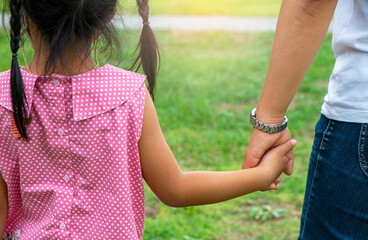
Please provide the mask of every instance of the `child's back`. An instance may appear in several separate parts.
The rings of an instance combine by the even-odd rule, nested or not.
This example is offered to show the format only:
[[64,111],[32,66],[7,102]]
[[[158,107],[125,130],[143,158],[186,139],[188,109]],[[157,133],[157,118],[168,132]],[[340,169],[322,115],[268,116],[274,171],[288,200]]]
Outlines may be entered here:
[[[0,172],[0,234],[4,231],[5,238],[21,235],[19,239],[142,239],[144,216],[144,194],[138,147],[141,132],[146,91],[145,83],[147,79],[152,95],[156,77],[158,52],[156,41],[148,23],[149,6],[147,0],[137,0],[139,13],[144,21],[141,40],[138,46],[140,52],[132,68],[143,66],[148,77],[108,65],[99,68],[97,57],[98,39],[103,38],[104,48],[109,47],[116,53],[119,49],[119,38],[111,22],[118,5],[118,0],[51,0],[43,1],[21,0],[7,0],[4,4],[10,12],[10,48],[12,55],[11,69],[0,74]],[[22,41],[23,33],[27,34],[35,54],[32,61],[23,68],[18,65],[18,51]],[[92,60],[92,49],[95,50],[96,61]]]
[[5,233],[13,234],[22,233],[22,239],[94,239],[98,236],[109,239],[140,239],[143,233],[144,215],[144,197],[138,147],[142,122],[145,92],[145,76],[123,70],[109,64],[87,73],[70,77],[54,74],[49,76],[39,77],[22,70],[30,112],[31,122],[27,128],[31,141],[25,142],[14,139],[11,133],[11,119],[12,109],[9,88],[10,71],[0,73],[0,117],[0,169],[8,187],[8,215]]

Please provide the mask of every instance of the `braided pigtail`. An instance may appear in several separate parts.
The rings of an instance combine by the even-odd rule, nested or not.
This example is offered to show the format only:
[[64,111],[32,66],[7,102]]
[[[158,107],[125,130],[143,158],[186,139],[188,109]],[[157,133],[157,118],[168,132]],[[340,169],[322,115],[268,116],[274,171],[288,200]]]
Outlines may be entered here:
[[21,20],[23,11],[22,6],[21,0],[10,0],[10,13],[11,11],[10,24],[11,27],[10,32],[10,44],[12,53],[11,72],[11,93],[13,112],[15,124],[20,134],[25,140],[29,140],[26,130],[25,124],[25,120],[26,112],[24,100],[27,101],[24,90],[24,86],[22,77],[19,66],[17,55],[19,48],[21,40]]
[[157,74],[159,69],[160,55],[157,42],[154,34],[149,24],[149,7],[148,0],[137,0],[138,9],[139,13],[142,18],[143,22],[143,27],[141,35],[137,49],[139,52],[138,56],[135,60],[130,70],[134,70],[134,68],[136,72],[142,65],[144,71],[147,76],[148,84],[148,89],[154,101],[154,90],[156,83]]

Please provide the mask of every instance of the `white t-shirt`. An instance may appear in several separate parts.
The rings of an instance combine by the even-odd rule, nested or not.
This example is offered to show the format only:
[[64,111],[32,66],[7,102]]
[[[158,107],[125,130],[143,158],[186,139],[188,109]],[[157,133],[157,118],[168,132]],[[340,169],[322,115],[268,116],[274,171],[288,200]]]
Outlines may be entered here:
[[329,118],[342,121],[351,122],[359,122],[364,123],[368,122],[368,0],[339,0],[335,14],[332,45],[336,58],[336,62],[329,82],[328,93],[324,99],[325,101],[322,107],[322,113]]

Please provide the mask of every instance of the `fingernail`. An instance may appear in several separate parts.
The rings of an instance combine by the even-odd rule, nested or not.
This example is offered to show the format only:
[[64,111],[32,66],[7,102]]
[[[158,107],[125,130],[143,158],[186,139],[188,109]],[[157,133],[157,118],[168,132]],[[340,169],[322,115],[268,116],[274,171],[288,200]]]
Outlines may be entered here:
[[292,138],[291,143],[293,146],[296,146],[297,142],[294,138],[293,140]]

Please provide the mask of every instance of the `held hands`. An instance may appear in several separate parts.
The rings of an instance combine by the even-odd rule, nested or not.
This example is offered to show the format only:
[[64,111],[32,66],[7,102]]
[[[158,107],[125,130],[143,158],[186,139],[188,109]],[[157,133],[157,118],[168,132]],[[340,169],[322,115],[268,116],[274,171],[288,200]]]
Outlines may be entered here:
[[289,159],[288,155],[292,150],[296,146],[297,142],[294,138],[268,151],[262,158],[257,168],[261,171],[263,178],[265,182],[265,188],[260,190],[278,190],[279,188],[277,185],[281,180],[280,176],[285,170],[288,165]]
[[[271,149],[276,147],[286,142],[291,140],[291,134],[288,128],[281,132],[273,134],[266,133],[254,128],[248,147],[245,154],[245,159],[243,165],[243,169],[257,167],[265,153]],[[283,171],[287,175],[291,175],[293,170],[294,158],[292,149],[286,153],[287,160],[287,164]],[[269,186],[266,190],[278,190],[279,188],[277,184],[281,182],[281,178],[275,178],[273,183],[272,181]],[[279,177],[282,172],[280,172]]]
[[[269,133],[267,129],[264,129],[267,132],[261,131],[263,128],[258,127],[267,124],[273,126],[282,126],[286,117],[281,113],[281,117],[277,114],[269,115],[265,114],[261,107],[258,107],[257,114],[257,118],[256,115],[255,109],[251,112],[251,117],[259,121],[259,123],[250,121],[254,126],[253,130],[248,147],[245,154],[245,158],[242,169],[244,169],[257,167],[260,163],[266,153],[273,152],[273,149],[288,142],[292,139],[291,134],[288,128],[286,128],[280,132],[274,133]],[[294,156],[292,151],[293,147],[291,147],[289,151],[285,152],[285,154],[281,156],[275,156],[277,157],[286,159],[286,165],[276,178],[273,178],[274,182],[270,182],[270,184],[267,190],[277,190],[280,188],[276,185],[282,180],[279,177],[283,172],[287,175],[291,175],[293,171]],[[296,144],[295,140],[292,142]]]
[[[243,169],[256,167],[259,163],[264,155],[267,151],[280,145],[292,139],[291,134],[288,128],[283,131],[278,133],[272,134],[266,133],[261,131],[257,129],[254,129],[247,149],[245,155],[245,159],[243,165]],[[286,168],[284,172],[287,175],[291,175],[293,171],[293,167],[294,161],[293,151],[291,149],[286,155],[288,158],[288,162]]]

